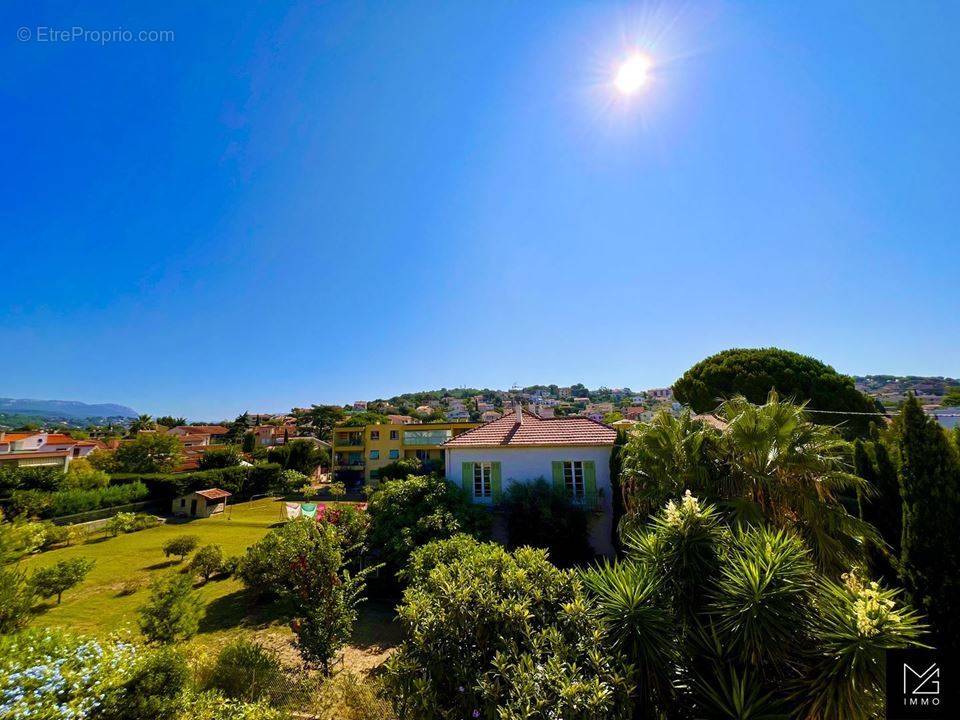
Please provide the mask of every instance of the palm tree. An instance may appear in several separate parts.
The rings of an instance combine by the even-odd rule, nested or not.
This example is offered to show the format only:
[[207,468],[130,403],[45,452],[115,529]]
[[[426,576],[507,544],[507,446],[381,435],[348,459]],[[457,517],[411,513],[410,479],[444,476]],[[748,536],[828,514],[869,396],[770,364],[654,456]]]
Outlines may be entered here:
[[147,414],[142,414],[133,420],[130,426],[130,434],[135,435],[141,431],[146,430],[151,430],[155,429],[155,424],[151,416]]
[[851,447],[833,428],[811,423],[805,413],[805,405],[781,400],[772,392],[763,406],[753,405],[740,395],[725,402],[716,412],[726,425],[719,431],[685,413],[678,418],[662,413],[633,433],[625,448],[623,458],[623,482],[627,515],[622,526],[625,530],[636,526],[669,497],[677,497],[686,489],[719,505],[732,525],[743,526],[764,522],[796,530],[811,548],[817,567],[837,575],[863,557],[864,540],[879,540],[874,528],[846,510],[843,500],[872,492],[866,481],[854,474],[850,465]]
[[819,568],[838,574],[863,558],[865,540],[881,542],[874,527],[847,511],[842,499],[873,492],[866,482],[851,471],[852,447],[831,427],[811,423],[804,412],[806,405],[781,400],[771,391],[767,403],[758,407],[739,396],[725,402],[717,413],[729,423],[723,434],[726,471],[720,481],[720,495],[730,501],[732,519],[739,524],[763,519],[781,527],[792,527],[807,543]]

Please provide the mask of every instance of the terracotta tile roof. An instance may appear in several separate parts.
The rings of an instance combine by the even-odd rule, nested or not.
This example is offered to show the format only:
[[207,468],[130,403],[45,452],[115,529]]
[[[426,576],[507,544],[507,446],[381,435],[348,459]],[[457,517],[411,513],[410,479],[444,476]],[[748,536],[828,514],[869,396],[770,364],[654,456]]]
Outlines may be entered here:
[[543,419],[524,410],[522,424],[517,422],[516,413],[511,411],[500,418],[458,435],[445,442],[443,447],[454,448],[487,447],[538,447],[563,445],[568,446],[600,446],[613,445],[617,435],[616,430],[600,422],[584,417],[567,417]]
[[45,458],[52,457],[66,457],[70,455],[70,450],[61,450],[59,451],[25,451],[6,453],[0,454],[0,461],[8,459]]
[[171,429],[176,430],[181,430],[188,434],[202,434],[221,435],[226,434],[229,432],[227,428],[219,425],[199,425],[195,426],[179,426]]
[[199,495],[209,500],[216,500],[232,496],[230,492],[217,488],[212,488],[210,489],[195,491],[195,494]]
[[728,424],[725,420],[712,414],[696,414],[692,416],[692,420],[698,420],[703,422],[707,425],[715,428],[719,430],[725,430]]
[[35,436],[41,434],[38,432],[9,432],[4,435],[2,443],[13,442]]

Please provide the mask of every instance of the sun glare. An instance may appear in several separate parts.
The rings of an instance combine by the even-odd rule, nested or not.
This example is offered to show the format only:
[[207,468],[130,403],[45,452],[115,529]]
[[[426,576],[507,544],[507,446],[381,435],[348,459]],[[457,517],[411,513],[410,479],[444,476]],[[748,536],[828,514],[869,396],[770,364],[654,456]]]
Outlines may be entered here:
[[649,81],[649,73],[652,64],[649,58],[640,54],[635,54],[621,64],[615,76],[614,83],[619,92],[624,95],[630,95],[642,88]]

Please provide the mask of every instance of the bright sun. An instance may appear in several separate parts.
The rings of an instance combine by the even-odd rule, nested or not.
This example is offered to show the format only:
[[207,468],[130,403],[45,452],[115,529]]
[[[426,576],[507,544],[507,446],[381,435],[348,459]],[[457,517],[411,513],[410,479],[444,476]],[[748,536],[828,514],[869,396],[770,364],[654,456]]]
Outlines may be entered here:
[[621,94],[628,95],[634,93],[645,85],[649,78],[649,71],[652,64],[649,58],[640,54],[635,54],[622,63],[617,71],[614,83]]

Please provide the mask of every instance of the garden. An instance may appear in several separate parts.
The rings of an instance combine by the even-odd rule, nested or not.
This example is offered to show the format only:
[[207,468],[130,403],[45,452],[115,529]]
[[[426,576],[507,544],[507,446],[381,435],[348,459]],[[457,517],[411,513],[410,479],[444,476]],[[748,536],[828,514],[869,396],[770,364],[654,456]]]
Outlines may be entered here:
[[[736,395],[714,411],[718,422],[663,413],[619,438],[610,461],[617,497],[616,558],[591,558],[581,510],[545,482],[513,485],[501,506],[510,535],[505,545],[489,542],[491,512],[472,504],[462,490],[433,475],[403,475],[382,483],[363,504],[325,502],[313,516],[285,520],[284,503],[273,497],[235,504],[212,518],[154,525],[143,516],[122,513],[99,536],[68,538],[64,546],[32,552],[6,565],[0,596],[0,628],[5,633],[0,672],[0,717],[42,717],[54,707],[77,718],[152,717],[174,720],[293,717],[527,720],[615,718],[806,718],[854,720],[882,717],[885,652],[896,648],[956,649],[956,538],[944,531],[944,518],[960,518],[960,436],[943,431],[912,397],[894,423],[848,438],[829,425],[810,422],[804,406],[770,394],[763,404]],[[15,546],[10,533],[30,523],[4,523],[7,550]],[[297,487],[302,477],[281,472],[287,486]]]

